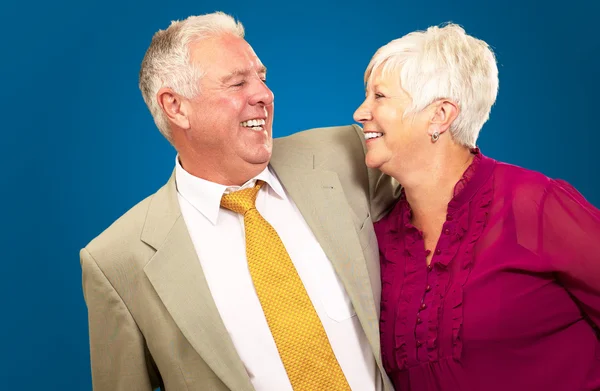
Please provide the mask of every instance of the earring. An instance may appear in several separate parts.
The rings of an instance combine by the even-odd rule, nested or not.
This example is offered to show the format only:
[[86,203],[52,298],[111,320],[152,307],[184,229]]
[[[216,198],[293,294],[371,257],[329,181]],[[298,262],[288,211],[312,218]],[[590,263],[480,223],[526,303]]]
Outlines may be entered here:
[[439,138],[440,134],[438,131],[436,131],[431,135],[431,139],[433,143],[437,142]]

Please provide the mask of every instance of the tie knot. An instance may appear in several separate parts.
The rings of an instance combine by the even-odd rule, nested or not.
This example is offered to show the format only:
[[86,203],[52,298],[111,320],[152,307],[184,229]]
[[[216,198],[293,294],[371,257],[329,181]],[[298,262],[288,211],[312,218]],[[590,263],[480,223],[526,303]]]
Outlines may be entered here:
[[225,208],[235,212],[243,215],[249,210],[255,208],[255,202],[258,192],[265,182],[257,180],[254,187],[236,191],[225,195],[224,194],[221,200],[221,206]]

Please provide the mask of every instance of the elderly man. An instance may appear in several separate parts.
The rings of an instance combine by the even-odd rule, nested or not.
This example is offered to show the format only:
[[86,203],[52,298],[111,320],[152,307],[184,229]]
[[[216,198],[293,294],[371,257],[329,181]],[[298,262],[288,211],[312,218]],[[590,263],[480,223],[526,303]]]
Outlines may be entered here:
[[88,306],[93,384],[96,391],[148,391],[159,386],[164,390],[355,390],[366,391],[391,389],[380,360],[378,317],[380,288],[377,246],[372,224],[393,200],[391,183],[365,168],[363,132],[356,126],[312,130],[274,141],[272,137],[273,94],[265,83],[266,69],[244,38],[243,26],[223,12],[189,18],[155,34],[142,64],[139,87],[160,131],[178,151],[173,175],[161,189],[131,209],[81,251],[84,296]]

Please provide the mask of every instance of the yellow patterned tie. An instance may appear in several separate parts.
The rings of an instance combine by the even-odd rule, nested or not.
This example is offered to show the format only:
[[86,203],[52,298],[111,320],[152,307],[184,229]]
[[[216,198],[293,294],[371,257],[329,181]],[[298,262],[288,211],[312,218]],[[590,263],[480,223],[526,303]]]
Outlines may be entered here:
[[223,196],[221,206],[244,216],[247,261],[254,285],[268,324],[294,391],[341,391],[351,390],[333,352],[324,329],[299,276],[282,242],[274,228],[260,215],[255,206],[256,196],[264,182],[258,180],[254,187],[237,191]]

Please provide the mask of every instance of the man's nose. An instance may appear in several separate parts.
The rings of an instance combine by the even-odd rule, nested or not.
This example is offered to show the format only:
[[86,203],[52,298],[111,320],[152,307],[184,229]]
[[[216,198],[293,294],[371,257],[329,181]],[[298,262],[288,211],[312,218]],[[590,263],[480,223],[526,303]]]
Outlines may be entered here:
[[253,89],[253,93],[250,99],[250,104],[254,105],[261,104],[267,106],[272,104],[274,100],[274,94],[262,80],[259,79],[252,83],[254,83]]

